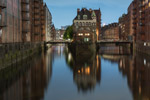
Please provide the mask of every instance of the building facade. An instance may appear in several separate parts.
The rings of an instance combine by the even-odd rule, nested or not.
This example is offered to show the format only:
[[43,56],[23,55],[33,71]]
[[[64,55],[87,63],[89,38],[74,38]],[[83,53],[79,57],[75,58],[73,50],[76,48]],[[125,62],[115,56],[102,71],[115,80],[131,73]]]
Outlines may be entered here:
[[74,41],[79,42],[92,42],[92,43],[96,42],[99,38],[101,23],[101,12],[99,8],[99,10],[95,10],[89,9],[89,10],[85,8],[82,8],[82,10],[78,9],[77,10],[77,15],[73,21],[73,25],[74,35],[73,37]]
[[44,0],[0,0],[0,43],[6,43],[25,42],[39,42],[47,40],[50,40],[50,35],[52,19],[51,13],[46,5],[43,1]]
[[149,15],[150,17],[149,11],[150,13],[150,4],[149,0],[134,0],[133,3],[133,17],[134,15],[133,21],[133,25],[135,40],[136,44],[136,48],[137,50],[145,53],[149,53],[150,47],[150,27],[149,22],[150,24],[150,19]]
[[52,17],[51,13],[48,8],[46,4],[44,5],[45,13],[45,34],[46,32],[45,37],[45,41],[49,41],[53,39],[51,37],[52,29],[51,31],[52,23]]
[[128,40],[129,30],[129,15],[127,14],[123,14],[119,19],[119,28],[120,40]]
[[21,40],[22,34],[21,34],[22,32],[22,28],[21,23],[22,23],[21,19],[22,21],[21,16],[21,0],[0,0],[0,37],[1,43],[8,43],[12,42],[10,43],[17,42],[22,42],[22,38]]
[[128,40],[132,40],[133,41],[134,40],[134,36],[133,23],[133,2],[129,5],[128,10],[128,21],[129,25],[128,23],[129,28],[128,29],[129,33],[128,36]]
[[119,40],[119,27],[118,23],[114,23],[107,25],[101,28],[103,29],[100,31],[102,31],[101,35],[102,33],[101,40],[115,40],[113,41]]

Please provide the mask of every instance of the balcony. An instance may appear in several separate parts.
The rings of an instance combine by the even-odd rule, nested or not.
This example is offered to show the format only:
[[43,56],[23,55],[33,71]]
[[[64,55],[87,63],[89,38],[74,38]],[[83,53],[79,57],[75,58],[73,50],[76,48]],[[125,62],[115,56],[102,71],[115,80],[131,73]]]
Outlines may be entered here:
[[140,21],[139,26],[145,26],[145,24],[141,22]]
[[2,9],[6,8],[6,4],[5,3],[1,3],[1,0],[0,2],[0,9]]
[[24,9],[22,7],[22,12],[29,13],[29,9],[28,8]]
[[26,34],[27,33],[29,32],[29,29],[22,29],[22,33]]
[[133,11],[136,11],[136,8],[133,8]]
[[133,21],[133,25],[136,25],[138,23],[134,22]]
[[135,20],[138,18],[134,17],[131,19]]
[[34,35],[40,35],[40,32],[35,32]]
[[1,20],[0,22],[0,28],[6,27],[6,23],[5,25]]
[[133,26],[132,29],[136,30],[136,26]]
[[133,15],[136,15],[136,12],[133,12]]
[[140,21],[144,21],[146,19],[144,18],[140,18]]
[[27,4],[28,5],[29,4],[29,0],[22,0],[21,3],[23,4]]
[[30,21],[30,18],[25,16],[23,16],[22,21]]

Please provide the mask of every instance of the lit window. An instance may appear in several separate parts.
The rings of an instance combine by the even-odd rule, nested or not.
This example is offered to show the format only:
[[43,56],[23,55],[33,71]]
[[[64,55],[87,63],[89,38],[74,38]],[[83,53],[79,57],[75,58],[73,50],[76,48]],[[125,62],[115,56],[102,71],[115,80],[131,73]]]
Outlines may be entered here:
[[78,36],[83,36],[83,33],[79,33]]
[[90,34],[88,33],[86,33],[85,36],[90,36]]

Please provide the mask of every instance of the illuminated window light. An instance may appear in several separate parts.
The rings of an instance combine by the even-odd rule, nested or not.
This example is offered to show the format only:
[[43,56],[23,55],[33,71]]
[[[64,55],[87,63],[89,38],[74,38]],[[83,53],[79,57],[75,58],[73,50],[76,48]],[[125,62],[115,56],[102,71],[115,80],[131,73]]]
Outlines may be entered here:
[[83,36],[83,33],[80,33],[77,35],[82,36]]

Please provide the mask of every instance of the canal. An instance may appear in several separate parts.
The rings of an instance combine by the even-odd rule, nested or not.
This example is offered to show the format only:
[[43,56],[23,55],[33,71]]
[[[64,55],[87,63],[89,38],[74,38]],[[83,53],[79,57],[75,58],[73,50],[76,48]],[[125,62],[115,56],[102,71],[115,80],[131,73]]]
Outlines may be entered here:
[[82,53],[75,53],[78,52],[74,50],[65,45],[54,45],[45,52],[37,54],[33,57],[30,57],[16,64],[14,64],[4,69],[0,69],[0,100],[150,100],[150,57],[146,55],[138,53],[134,53],[126,48],[122,47],[107,46],[101,47],[97,50],[92,50],[88,52],[83,51],[87,48],[82,49]]

